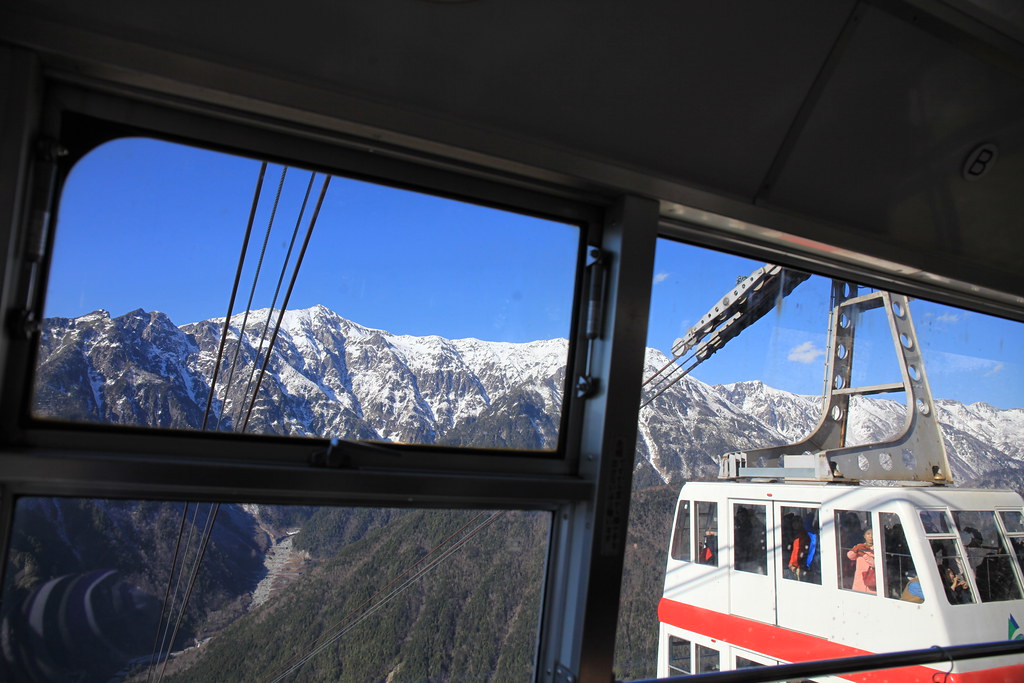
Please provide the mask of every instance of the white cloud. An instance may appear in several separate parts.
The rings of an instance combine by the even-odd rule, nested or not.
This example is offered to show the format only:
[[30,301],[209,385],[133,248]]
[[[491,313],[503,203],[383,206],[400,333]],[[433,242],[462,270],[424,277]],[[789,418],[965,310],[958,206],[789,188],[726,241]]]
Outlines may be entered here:
[[659,284],[667,279],[671,273],[663,272],[661,273],[657,273],[654,277],[653,284],[655,285]]
[[806,341],[794,347],[789,351],[788,360],[800,363],[807,364],[813,363],[824,355],[824,350],[816,347],[813,341]]
[[1005,365],[1002,363],[998,363],[988,371],[983,374],[984,377],[990,377],[997,374],[1001,372],[1005,369]]
[[969,373],[979,376],[990,376],[1004,370],[1004,364],[994,360],[973,356],[948,352],[928,350],[925,364],[930,374],[943,373]]
[[938,314],[934,311],[929,310],[924,313],[922,319],[926,321],[947,324],[958,323],[966,317],[962,312],[956,312],[950,311],[939,313]]

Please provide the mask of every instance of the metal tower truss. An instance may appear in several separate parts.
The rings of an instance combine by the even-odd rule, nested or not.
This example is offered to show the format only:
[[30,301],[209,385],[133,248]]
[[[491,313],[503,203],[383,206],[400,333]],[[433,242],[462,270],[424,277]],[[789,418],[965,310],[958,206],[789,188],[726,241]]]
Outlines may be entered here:
[[645,393],[641,408],[649,404],[748,327],[760,319],[797,286],[809,278],[809,273],[767,263],[748,276],[739,278],[735,287],[728,293],[680,338],[673,343],[672,359],[645,381]]
[[[952,477],[938,420],[906,296],[883,291],[860,294],[856,285],[836,280],[833,284],[826,384],[819,421],[809,435],[796,443],[729,453],[720,457],[720,478],[778,478],[832,482],[855,482],[861,480],[887,480],[951,485]],[[856,334],[864,312],[880,308],[884,310],[900,369],[900,381],[864,386],[851,386]],[[887,441],[847,447],[851,397],[902,392],[906,395],[906,414],[902,431]]]

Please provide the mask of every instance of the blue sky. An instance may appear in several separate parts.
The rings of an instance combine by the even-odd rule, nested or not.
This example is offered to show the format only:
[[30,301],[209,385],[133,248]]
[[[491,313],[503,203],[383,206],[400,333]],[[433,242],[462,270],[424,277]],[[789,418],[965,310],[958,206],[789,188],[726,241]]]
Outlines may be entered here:
[[[579,234],[577,227],[435,197],[337,177],[331,181],[289,308],[324,305],[356,323],[394,333],[510,341],[568,337]],[[116,316],[138,308],[165,311],[177,325],[225,315],[260,165],[257,161],[145,139],[129,139],[110,142],[92,151],[72,170],[62,197],[45,315],[73,317],[102,308]],[[286,175],[252,307],[269,307],[311,173],[291,168]],[[283,167],[268,166],[234,312],[244,311]],[[323,176],[318,176],[291,261],[296,257]]]
[[[568,336],[579,231],[573,226],[335,176],[331,183],[290,306],[297,309],[322,304],[354,322],[395,333],[520,342]],[[94,149],[72,170],[62,197],[45,315],[75,317],[103,307],[115,316],[139,308],[164,311],[177,324],[224,316],[260,165],[258,161],[146,139],[124,139]],[[983,400],[1001,408],[1024,407],[1024,331],[1021,324],[918,300],[911,304],[934,395],[970,403]],[[776,388],[812,395],[821,394],[830,280],[817,277],[799,286],[782,304],[693,372],[697,378],[713,384],[757,378]],[[648,345],[664,351],[759,262],[662,240],[657,254]],[[252,307],[269,307],[310,174],[307,170],[289,169],[283,187]],[[891,381],[896,365],[883,318],[860,326],[855,382]],[[235,311],[244,310],[283,167],[268,166]],[[320,186],[317,180],[306,218]]]

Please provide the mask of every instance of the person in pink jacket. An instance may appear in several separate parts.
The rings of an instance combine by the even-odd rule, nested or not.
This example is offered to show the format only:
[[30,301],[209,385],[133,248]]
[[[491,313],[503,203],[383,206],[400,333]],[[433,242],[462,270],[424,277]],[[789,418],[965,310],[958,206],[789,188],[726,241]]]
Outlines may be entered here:
[[869,528],[864,534],[864,542],[855,546],[847,553],[847,557],[856,562],[852,589],[856,591],[876,594],[875,562],[873,544],[873,531]]

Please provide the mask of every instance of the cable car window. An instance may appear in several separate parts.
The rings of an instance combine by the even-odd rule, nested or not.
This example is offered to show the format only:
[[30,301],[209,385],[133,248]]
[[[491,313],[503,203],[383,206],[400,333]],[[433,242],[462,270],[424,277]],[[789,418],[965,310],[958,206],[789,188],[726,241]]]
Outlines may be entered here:
[[735,668],[738,670],[743,669],[756,668],[765,666],[765,664],[737,655],[736,658],[736,664]]
[[692,670],[691,663],[691,642],[674,636],[669,636],[669,667],[670,675],[675,674],[690,674]]
[[321,680],[384,681],[400,672],[400,680],[443,680],[454,671],[467,680],[529,680],[533,675],[550,515],[544,512],[419,509],[339,508],[21,497],[16,504],[3,596],[0,665],[3,680],[120,680],[221,681]]
[[1018,536],[1009,536],[1009,541],[1018,565],[1023,575],[1024,573],[1024,535],[1020,535]]
[[697,518],[698,550],[697,562],[708,565],[718,566],[718,554],[719,550],[717,528],[717,502],[696,501]]
[[964,564],[955,540],[949,539],[931,539],[930,544],[939,575],[948,601],[952,604],[972,604],[976,602],[972,588],[965,577],[966,575]]
[[865,511],[836,511],[836,521],[838,552],[839,584],[841,588],[864,593],[877,594],[874,540],[874,533],[869,513]]
[[882,543],[885,565],[885,584],[884,595],[889,598],[918,603],[924,602],[924,596],[919,577],[908,545],[904,528],[897,513],[879,513],[879,520],[882,531]]
[[1020,511],[1014,510],[1008,511],[1004,510],[999,512],[1008,541],[1023,575],[1024,575],[1024,520]]
[[96,147],[71,169],[60,199],[38,355],[32,413],[37,418],[134,426],[550,451],[558,444],[580,236],[576,226],[402,189],[151,139],[123,138]]
[[919,515],[926,534],[946,534],[950,533],[950,528],[947,512],[942,510],[920,510]]
[[[884,595],[897,613],[918,619],[923,611],[911,602],[921,585],[929,603],[944,603],[927,541],[942,540],[938,562],[956,563],[957,533],[947,506],[963,498],[956,488],[1020,488],[1020,430],[1012,428],[1020,418],[1024,341],[1021,324],[796,270],[661,238],[655,255],[628,536],[615,659],[617,678],[651,678],[637,654],[669,645],[644,615],[662,599],[675,608],[663,610],[661,630],[683,628],[707,638],[715,637],[710,623],[703,632],[674,604],[741,615],[821,638],[838,637],[801,599],[816,585],[841,587],[836,606],[869,608],[867,595]],[[777,595],[753,594],[744,584],[759,579],[760,563],[760,539],[731,538],[741,502],[765,502],[767,493],[741,493],[747,483],[785,478],[830,480],[844,487],[821,487],[822,498],[782,495],[788,484],[773,489],[766,533]],[[679,565],[669,554],[674,510],[682,487],[691,502],[691,557],[697,562],[703,531],[696,512],[696,498],[728,500],[719,547],[724,564],[737,570],[722,576]],[[802,532],[787,515],[818,505],[825,558],[817,567],[790,569],[794,538]],[[902,648],[917,648],[920,631],[897,629]],[[973,575],[966,573],[968,601],[979,596]],[[1009,550],[1024,560],[1024,530]],[[845,644],[863,648],[863,638],[850,632]],[[1021,510],[1010,497],[994,508]],[[674,222],[667,229],[679,237],[687,231]],[[945,482],[920,496],[927,481]],[[698,483],[727,477],[710,489]],[[938,634],[945,628],[937,622],[925,628]],[[733,651],[722,662],[723,668],[735,663]],[[899,519],[875,510],[901,513]],[[935,465],[947,470],[936,478]]]
[[817,508],[785,507],[781,508],[782,520],[782,552],[780,556],[781,574],[785,579],[817,584],[821,585],[819,536],[819,513]]
[[736,570],[760,574],[767,574],[767,546],[766,523],[766,509],[764,505],[734,503],[733,511],[734,566]]
[[1024,516],[1020,511],[1014,510],[1002,510],[999,513],[1006,531],[1010,533],[1024,533]]
[[698,644],[696,646],[697,674],[717,672],[721,667],[719,650]]
[[686,500],[681,500],[678,505],[676,517],[675,528],[672,544],[671,555],[674,560],[683,561],[690,561],[691,557],[690,538],[690,501]]
[[997,526],[994,511],[955,511],[953,516],[967,555],[968,564],[974,575],[980,601],[985,602],[1018,599],[1022,597],[1021,588],[1012,565],[1012,560]]

